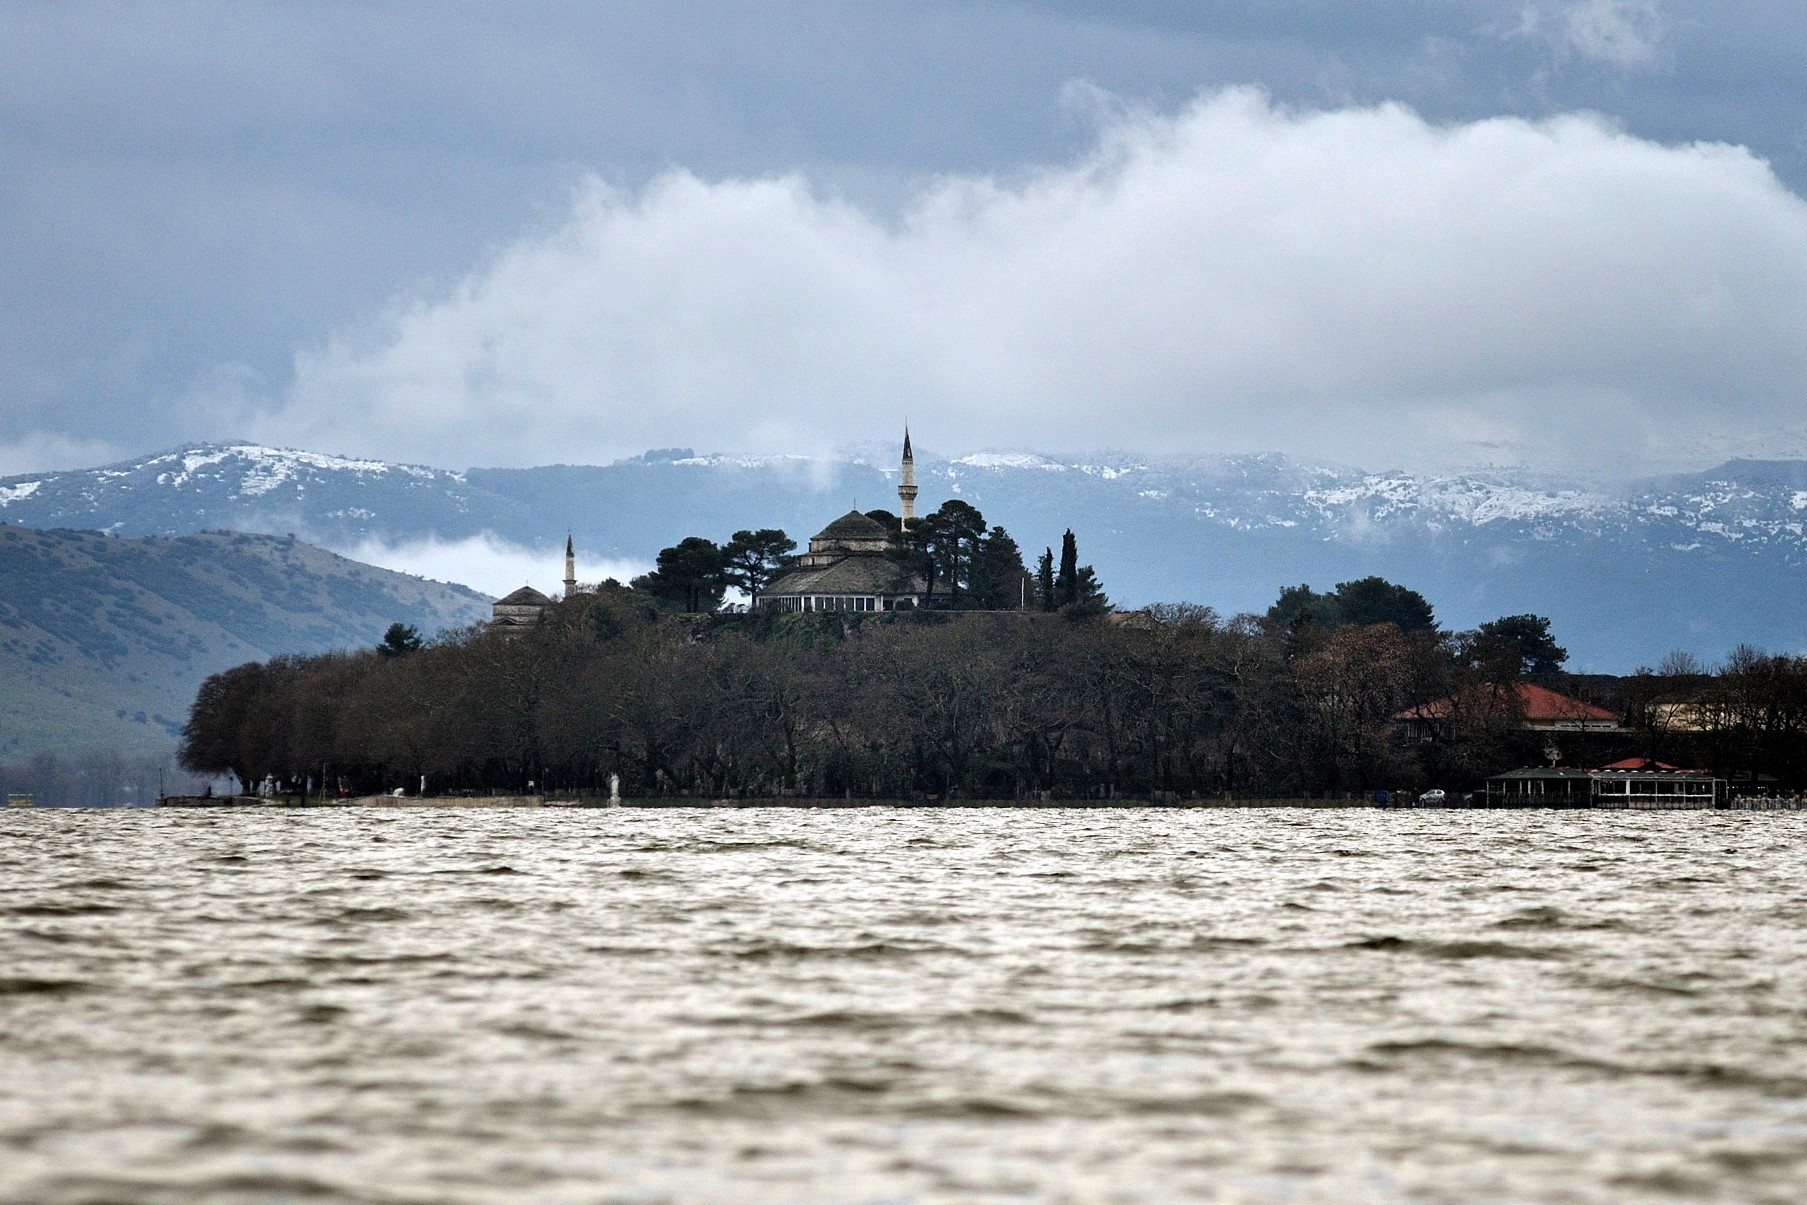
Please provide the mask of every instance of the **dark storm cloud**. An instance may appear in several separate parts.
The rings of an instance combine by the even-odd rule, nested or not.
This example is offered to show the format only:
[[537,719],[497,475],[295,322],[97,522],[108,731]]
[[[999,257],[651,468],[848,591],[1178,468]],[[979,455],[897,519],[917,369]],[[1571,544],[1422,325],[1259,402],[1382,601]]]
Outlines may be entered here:
[[1647,140],[1746,144],[1797,189],[1804,180],[1807,6],[1770,1],[1732,6],[1616,0],[1516,3],[1059,3],[785,4],[15,4],[0,11],[0,469],[217,435],[289,392],[296,350],[317,366],[396,299],[437,299],[512,243],[565,228],[590,175],[631,191],[672,166],[718,180],[804,172],[818,191],[851,199],[882,225],[916,204],[925,180],[938,175],[1018,181],[1085,156],[1097,136],[1097,113],[1061,100],[1082,80],[1126,104],[1173,114],[1222,84],[1260,84],[1279,104],[1332,109],[1399,99],[1436,123],[1597,109]]

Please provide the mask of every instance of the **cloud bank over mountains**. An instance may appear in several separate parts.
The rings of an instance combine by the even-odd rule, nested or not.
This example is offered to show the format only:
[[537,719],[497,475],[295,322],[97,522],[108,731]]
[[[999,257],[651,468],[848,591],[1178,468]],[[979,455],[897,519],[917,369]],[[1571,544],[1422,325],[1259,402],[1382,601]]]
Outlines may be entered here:
[[[434,580],[465,585],[498,599],[525,584],[553,597],[562,594],[563,560],[559,554],[527,548],[490,533],[454,540],[435,538],[393,541],[371,538],[334,550],[355,561]],[[649,562],[578,555],[576,569],[579,582],[592,584],[612,578],[624,582],[655,567]]]
[[[1638,274],[1683,308],[1690,270],[1713,255],[1728,325],[1748,309],[1783,223],[1723,206],[1693,227],[1675,212],[1729,191],[1762,209],[1775,183],[1698,161],[1697,142],[1746,147],[1786,188],[1807,196],[1807,7],[1796,0],[1393,0],[1370,6],[1310,0],[1018,0],[826,6],[815,0],[696,0],[677,23],[661,1],[300,6],[273,0],[76,0],[0,7],[0,469],[72,468],[202,442],[319,431],[318,448],[429,454],[450,465],[595,454],[692,413],[719,425],[646,442],[818,449],[854,416],[908,395],[913,414],[946,418],[950,453],[995,430],[998,446],[1067,449],[1084,437],[1070,399],[1132,357],[1128,386],[1157,385],[1107,442],[1148,438],[1147,410],[1165,407],[1236,434],[1237,407],[1292,436],[1309,415],[1315,441],[1366,453],[1373,423],[1454,416],[1466,442],[1452,459],[1550,455],[1519,437],[1552,393],[1638,442],[1656,389],[1613,368],[1625,332],[1610,332],[1592,375],[1573,371],[1558,340],[1541,366],[1505,347],[1515,315],[1477,344],[1458,319],[1510,296],[1510,263],[1487,270],[1440,316],[1473,258],[1532,246],[1523,275],[1557,257],[1570,339],[1592,335],[1575,274],[1606,280],[1599,308],[1617,305]],[[1704,372],[1713,387],[1693,394],[1695,466],[1731,450],[1773,455],[1807,446],[1799,420],[1746,378],[1783,376],[1760,330],[1671,347],[1648,371],[1680,393]],[[485,336],[449,398],[477,410],[513,395],[541,407],[516,442],[516,415],[462,414],[434,440],[398,398],[459,367],[430,345],[455,318]],[[1447,340],[1415,375],[1374,363],[1395,327]],[[567,332],[498,332],[510,283],[525,325],[568,293]],[[1477,146],[1504,130],[1549,152],[1476,170]],[[1338,313],[1364,249],[1384,261],[1379,292]],[[1060,377],[1042,430],[1022,430],[1023,395],[1041,377]],[[1554,132],[1573,113],[1602,113],[1630,142]],[[1266,90],[1244,122],[1201,118],[1247,84]],[[1628,218],[1577,259],[1559,242],[1574,201],[1573,236]],[[1201,443],[1200,430],[1162,431],[1144,453]],[[1622,321],[1664,334],[1642,294]],[[1266,359],[1287,370],[1251,391],[1243,379]],[[1400,224],[1427,227],[1425,246],[1401,248]],[[627,286],[598,272],[665,274]],[[672,367],[681,341],[703,358]],[[1728,376],[1714,362],[1749,350]]]
[[[1250,89],[1227,89],[1166,114],[1095,100],[1103,118],[1095,145],[1078,160],[1009,178],[942,176],[895,214],[874,213],[794,175],[709,180],[675,169],[631,193],[588,182],[562,225],[521,239],[447,293],[400,302],[376,328],[349,331],[298,359],[294,384],[274,407],[216,398],[249,434],[268,440],[440,464],[599,461],[672,442],[745,452],[813,451],[887,432],[905,416],[937,446],[1286,452],[1370,464],[1518,463],[1634,471],[1692,463],[1751,429],[1792,429],[1807,356],[1807,205],[1746,149],[1717,144],[1661,145],[1589,116],[1434,123],[1399,105],[1295,110]],[[1610,56],[1660,40],[1660,27],[1635,23],[1639,6],[1607,3],[1563,9],[1564,31]]]

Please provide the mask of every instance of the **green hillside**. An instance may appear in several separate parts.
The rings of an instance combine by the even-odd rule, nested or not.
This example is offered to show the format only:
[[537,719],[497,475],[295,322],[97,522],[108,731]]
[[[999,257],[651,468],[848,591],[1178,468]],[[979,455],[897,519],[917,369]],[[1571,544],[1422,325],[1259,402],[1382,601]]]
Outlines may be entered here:
[[37,752],[105,748],[134,753],[163,750],[174,741],[199,682],[221,668],[274,655],[373,645],[392,622],[411,623],[426,634],[486,618],[489,600],[473,591],[359,564],[294,539],[221,532],[174,538],[124,539],[93,532],[0,526],[0,763],[16,762]]

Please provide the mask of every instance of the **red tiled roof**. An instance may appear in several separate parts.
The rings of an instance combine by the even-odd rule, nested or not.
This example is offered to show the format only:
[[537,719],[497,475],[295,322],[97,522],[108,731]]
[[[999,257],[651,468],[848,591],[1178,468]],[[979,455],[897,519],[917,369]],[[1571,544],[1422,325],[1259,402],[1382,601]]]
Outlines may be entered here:
[[1543,687],[1521,682],[1515,689],[1524,708],[1527,719],[1542,719],[1546,720],[1577,719],[1618,720],[1616,713]]
[[1709,773],[1704,770],[1677,767],[1651,759],[1635,758],[1627,758],[1600,768],[1601,772],[1620,772],[1665,773],[1686,776],[1705,776]]
[[[1599,720],[1617,721],[1616,713],[1532,683],[1516,683],[1511,688],[1527,721]],[[1449,697],[1399,712],[1393,719],[1401,721],[1444,718],[1452,709],[1453,702]]]

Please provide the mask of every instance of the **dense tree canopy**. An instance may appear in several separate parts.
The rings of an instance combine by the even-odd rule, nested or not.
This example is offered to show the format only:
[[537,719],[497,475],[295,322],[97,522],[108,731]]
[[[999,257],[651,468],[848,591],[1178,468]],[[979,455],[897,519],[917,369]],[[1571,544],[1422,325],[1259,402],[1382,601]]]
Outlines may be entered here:
[[1556,644],[1547,618],[1531,614],[1520,614],[1505,617],[1480,625],[1476,633],[1477,653],[1490,663],[1498,666],[1498,676],[1548,678],[1558,673],[1568,656],[1567,650]]
[[[890,798],[1343,793],[1437,785],[1463,790],[1505,767],[1543,763],[1547,734],[1521,731],[1511,695],[1499,690],[1498,635],[1529,632],[1544,655],[1547,627],[1512,616],[1461,634],[1390,623],[1298,627],[1248,615],[1225,621],[1203,607],[1165,607],[1102,617],[1014,611],[673,615],[646,591],[608,585],[554,603],[547,623],[510,634],[478,628],[440,638],[404,657],[360,652],[247,664],[210,677],[196,698],[183,739],[183,763],[198,772],[332,782],[359,791],[415,786],[424,774],[434,789],[520,789],[528,782],[595,791],[617,773],[631,794],[761,797],[786,793]],[[1718,674],[1675,677],[1648,671],[1623,682],[1555,677],[1552,683],[1625,709],[1626,732],[1560,738],[1579,765],[1643,755],[1768,782],[1807,778],[1807,660],[1741,650]],[[1432,732],[1413,736],[1397,717],[1433,707],[1440,720]]]
[[729,567],[724,550],[708,539],[693,536],[659,552],[654,572],[633,579],[632,586],[669,609],[690,612],[712,611],[721,605],[728,582]]
[[1333,593],[1319,594],[1308,585],[1284,588],[1275,604],[1268,610],[1267,618],[1285,631],[1298,632],[1307,628],[1331,629],[1346,625],[1361,626],[1390,623],[1404,632],[1432,631],[1436,626],[1433,609],[1421,593],[1374,576],[1337,584]]
[[747,593],[750,606],[756,606],[760,595],[767,585],[787,570],[793,562],[796,543],[781,530],[768,528],[754,531],[744,530],[735,532],[722,552],[724,582]]
[[391,657],[404,656],[420,649],[424,642],[417,628],[411,625],[393,622],[388,628],[381,643],[376,648],[380,655]]
[[1016,541],[1000,526],[993,525],[979,540],[970,568],[969,592],[972,604],[976,609],[995,610],[1026,609],[1031,593],[1029,577]]

